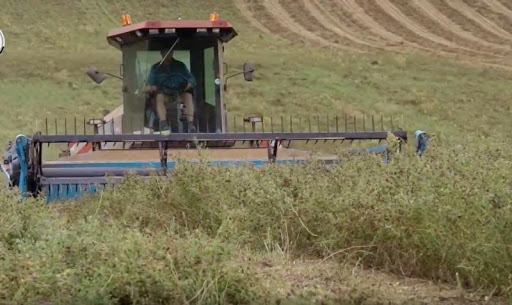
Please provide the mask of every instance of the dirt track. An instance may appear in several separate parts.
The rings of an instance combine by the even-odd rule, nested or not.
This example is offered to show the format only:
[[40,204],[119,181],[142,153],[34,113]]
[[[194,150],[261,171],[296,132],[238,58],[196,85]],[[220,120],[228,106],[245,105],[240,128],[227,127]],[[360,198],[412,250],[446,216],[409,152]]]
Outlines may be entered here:
[[258,0],[234,0],[235,4],[254,27],[267,34],[271,33],[293,41],[297,41],[354,53],[378,51],[409,52],[422,52],[456,58],[463,61],[503,68],[512,71],[512,9],[506,1],[498,0],[378,0]]

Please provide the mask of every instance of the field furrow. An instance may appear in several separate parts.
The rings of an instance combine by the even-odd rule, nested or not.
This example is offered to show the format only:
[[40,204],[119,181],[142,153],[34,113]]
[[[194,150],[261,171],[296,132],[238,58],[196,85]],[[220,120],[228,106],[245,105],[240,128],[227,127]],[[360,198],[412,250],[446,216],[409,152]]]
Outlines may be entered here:
[[387,40],[394,41],[392,42],[400,43],[404,41],[402,37],[393,33],[393,32],[389,31],[384,28],[374,19],[369,15],[367,13],[364,8],[359,5],[355,0],[339,0],[346,10],[363,24],[368,27],[370,31],[372,31]]
[[[379,49],[400,53],[417,51],[419,47],[418,45],[412,46],[411,43],[406,42],[398,36],[394,37],[392,33],[387,34],[372,30],[370,23],[365,21],[364,16],[357,16],[358,13],[348,4],[342,2],[344,1],[324,0],[314,0],[313,3],[316,4],[317,17],[326,20],[332,24],[332,26],[343,30],[345,33],[349,33],[355,39],[357,39],[373,46]],[[304,0],[305,3],[309,1]]]
[[[465,4],[478,14],[484,17],[500,28],[504,31],[511,35],[512,35],[512,20],[508,17],[502,12],[494,10],[486,3],[482,0],[465,0]],[[494,3],[491,0],[490,3]]]
[[268,28],[261,23],[258,19],[254,18],[248,5],[245,0],[233,0],[234,3],[243,17],[249,21],[252,26],[264,33],[268,35],[271,35],[272,33]]
[[443,46],[447,48],[446,50],[452,51],[456,50],[462,52],[472,55],[479,54],[479,52],[460,46],[453,42],[436,35],[416,21],[408,17],[408,13],[404,12],[397,6],[389,0],[380,0],[376,2],[376,3],[383,11],[395,19],[399,23],[404,27],[410,30],[420,36],[426,40],[430,41]]
[[319,46],[328,47],[334,48],[347,51],[357,51],[357,49],[351,48],[338,43],[334,43],[323,38],[310,31],[303,26],[299,23],[294,20],[289,14],[281,5],[278,0],[263,0],[262,2],[264,7],[274,18],[277,23],[286,28],[291,32],[303,37],[311,42],[317,43]]
[[411,41],[423,47],[428,49],[437,54],[441,54],[449,56],[456,56],[460,50],[435,41],[430,39],[426,39],[426,37],[417,32],[413,27],[409,26],[400,18],[396,18],[393,16],[394,12],[390,15],[391,10],[386,6],[390,3],[388,1],[385,5],[380,1],[377,2],[365,0],[355,0],[366,12],[369,15],[374,19],[378,21],[379,26],[387,29],[387,30],[396,34],[403,38],[404,40]]
[[442,12],[438,8],[430,2],[422,0],[412,0],[411,2],[427,16],[434,21],[440,24],[444,28],[448,31],[452,31],[456,35],[466,40],[470,41],[483,47],[490,48],[496,50],[500,50],[500,52],[510,52],[510,47],[502,45],[489,42],[475,35],[470,31],[466,30],[447,16]]
[[318,1],[302,0],[305,9],[326,29],[328,29],[338,35],[343,39],[348,40],[360,46],[365,49],[369,50],[376,49],[383,49],[383,45],[378,45],[373,42],[366,41],[356,34],[350,31],[350,29],[345,27],[338,22],[338,20],[327,12]]
[[283,26],[283,24],[277,21],[275,17],[270,13],[264,5],[262,1],[257,1],[237,0],[243,5],[241,6],[237,5],[237,7],[248,10],[244,14],[251,16],[251,20],[252,19],[272,33],[293,42],[303,43],[307,42],[306,41],[303,36],[298,34],[287,27]]
[[512,9],[510,9],[500,2],[496,0],[483,0],[483,2],[489,6],[489,8],[495,12],[502,14],[508,18],[512,21]]
[[[411,47],[415,49],[430,52],[437,52],[436,50],[422,45],[418,44],[416,39],[411,39],[402,35],[396,33],[388,28],[384,26],[371,14],[368,11],[365,7],[361,5],[355,0],[340,0],[340,2],[349,13],[356,19],[368,28],[368,30],[388,41],[389,44],[396,45],[403,45]],[[379,17],[379,12],[377,12],[377,17]]]
[[[350,39],[345,35],[340,35],[340,33],[335,31],[331,26],[325,26],[323,21],[318,20],[304,4],[302,0],[277,0],[277,1],[281,7],[296,24],[299,24],[307,30],[317,36],[335,44],[339,44],[357,51],[367,51],[374,50],[374,48]],[[311,4],[311,0],[307,1]]]
[[501,45],[508,45],[503,43],[503,38],[489,30],[483,27],[477,22],[463,14],[459,11],[447,4],[445,0],[430,0],[429,2],[453,22],[463,29],[469,32],[483,40],[496,44]]
[[510,10],[512,10],[512,2],[511,4],[510,0],[495,0],[498,2],[502,5]]
[[480,14],[473,9],[464,2],[460,0],[450,0],[445,2],[451,7],[475,22],[485,29],[508,41],[512,39],[512,34],[506,31],[484,16]]
[[[347,32],[351,33],[352,35],[373,45],[380,46],[388,46],[393,44],[393,42],[384,38],[370,30],[368,26],[358,18],[354,16],[354,12],[345,4],[338,0],[313,0],[319,10],[325,18],[330,20],[333,24]],[[403,43],[394,43],[403,47]]]

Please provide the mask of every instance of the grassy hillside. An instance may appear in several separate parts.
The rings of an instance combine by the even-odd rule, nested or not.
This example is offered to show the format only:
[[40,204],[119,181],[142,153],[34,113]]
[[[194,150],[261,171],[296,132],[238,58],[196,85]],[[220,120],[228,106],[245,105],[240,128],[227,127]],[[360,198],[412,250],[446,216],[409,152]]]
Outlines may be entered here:
[[[217,11],[234,25],[240,34],[226,49],[227,62],[232,69],[247,61],[253,62],[257,68],[256,83],[245,83],[239,79],[232,80],[227,96],[228,109],[232,115],[256,113],[264,115],[276,114],[305,116],[314,113],[323,116],[330,114],[383,114],[403,118],[403,127],[412,130],[419,128],[456,137],[468,132],[484,136],[509,137],[507,122],[512,110],[510,104],[512,94],[509,72],[477,65],[485,61],[478,57],[466,58],[476,65],[458,63],[447,58],[416,50],[393,52],[376,48],[353,50],[335,47],[349,45],[347,41],[334,37],[333,33],[317,24],[305,13],[306,26],[323,35],[322,41],[333,38],[328,48],[315,40],[308,40],[281,27],[273,26],[279,16],[270,20],[266,8],[256,9],[239,1],[200,1],[196,8],[185,1],[170,2],[162,1],[147,7],[128,1],[113,4],[103,1],[89,1],[73,2],[50,1],[44,6],[28,1],[18,3],[13,1],[3,10],[0,23],[9,43],[4,53],[0,58],[2,82],[0,86],[2,103],[8,111],[2,117],[3,129],[0,137],[8,139],[20,132],[32,132],[42,121],[43,116],[53,117],[70,116],[88,117],[99,116],[103,109],[111,109],[120,103],[120,85],[115,78],[98,87],[84,75],[85,68],[93,64],[115,73],[120,62],[119,52],[107,45],[105,37],[109,29],[119,26],[119,14],[124,11],[131,13],[134,22],[149,19],[174,19],[180,11],[183,17],[194,19],[206,18],[211,11]],[[253,26],[242,16],[248,16],[263,23],[273,32],[271,36]],[[291,2],[282,1],[291,15],[302,8]],[[276,1],[261,1],[270,5]],[[238,8],[246,9],[241,13]]]
[[121,103],[121,84],[114,78],[97,87],[84,73],[90,64],[116,74],[121,56],[104,39],[109,30],[120,26],[119,17],[122,12],[130,13],[134,22],[159,19],[205,19],[214,10],[233,25],[240,35],[226,46],[226,59],[231,70],[248,60],[256,65],[255,82],[231,79],[226,101],[230,115],[259,114],[266,116],[393,115],[407,131],[422,129],[436,135],[425,159],[408,152],[389,167],[374,158],[360,157],[331,173],[313,166],[295,169],[268,168],[257,172],[245,169],[180,168],[176,180],[147,183],[136,181],[84,202],[46,206],[39,201],[19,205],[12,191],[1,189],[0,244],[0,304],[36,303],[160,304],[244,304],[253,302],[291,304],[330,302],[352,304],[427,304],[509,303],[512,284],[510,278],[512,205],[511,122],[512,109],[511,38],[512,5],[504,0],[388,0],[384,1],[356,0],[270,0],[121,1],[91,0],[6,1],[1,7],[0,24],[8,43],[0,59],[0,141],[6,142],[18,134],[41,130],[45,119],[99,117],[103,109],[113,109]]

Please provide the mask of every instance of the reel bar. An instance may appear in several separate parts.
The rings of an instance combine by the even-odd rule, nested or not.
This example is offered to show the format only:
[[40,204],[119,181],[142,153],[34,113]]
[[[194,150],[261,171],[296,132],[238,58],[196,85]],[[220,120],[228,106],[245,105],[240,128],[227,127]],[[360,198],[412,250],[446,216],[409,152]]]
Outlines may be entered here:
[[[214,141],[265,141],[276,140],[295,141],[300,140],[304,141],[315,140],[387,140],[388,133],[384,131],[382,132],[336,132],[302,133],[298,132],[280,133],[220,133],[216,134],[210,133],[182,133],[166,135],[154,134],[135,134],[71,135],[49,135],[35,134],[31,140],[35,143],[54,143],[87,142],[95,143],[104,142],[187,142],[192,143]],[[391,132],[397,137],[407,142],[407,135],[406,131],[399,130]]]

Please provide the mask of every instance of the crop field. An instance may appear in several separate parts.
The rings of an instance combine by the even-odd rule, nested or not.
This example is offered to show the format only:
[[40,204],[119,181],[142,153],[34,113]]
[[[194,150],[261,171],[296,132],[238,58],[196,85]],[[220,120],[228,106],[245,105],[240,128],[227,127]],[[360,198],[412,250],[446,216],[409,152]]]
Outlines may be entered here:
[[254,82],[231,78],[225,98],[230,117],[251,114],[266,116],[384,115],[400,118],[400,127],[408,131],[411,139],[415,130],[422,129],[432,135],[425,156],[415,155],[412,141],[403,153],[384,164],[380,156],[348,156],[342,149],[335,152],[346,161],[329,171],[314,163],[293,167],[272,165],[255,170],[248,167],[215,167],[180,163],[171,179],[140,180],[130,176],[122,186],[75,201],[47,204],[37,198],[19,202],[17,190],[0,187],[0,304],[508,304],[512,303],[512,6],[508,0],[186,0],[162,1],[50,0],[4,0],[0,6],[0,27],[6,38],[6,48],[0,56],[0,139],[5,145],[20,133],[30,135],[42,129],[45,120],[100,117],[104,109],[111,110],[122,103],[121,82],[112,78],[98,87],[84,73],[91,64],[111,73],[119,71],[120,53],[106,43],[107,31],[120,26],[120,14],[129,13],[134,21],[188,19],[206,19],[213,10],[233,25],[239,35],[226,46],[225,59],[233,72],[247,60],[256,66]]

